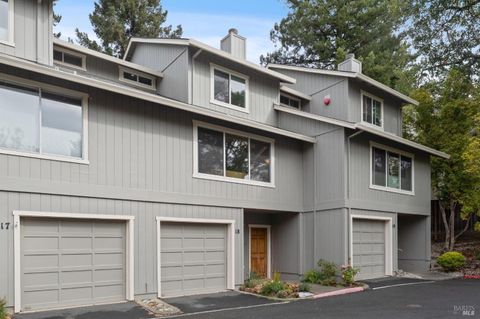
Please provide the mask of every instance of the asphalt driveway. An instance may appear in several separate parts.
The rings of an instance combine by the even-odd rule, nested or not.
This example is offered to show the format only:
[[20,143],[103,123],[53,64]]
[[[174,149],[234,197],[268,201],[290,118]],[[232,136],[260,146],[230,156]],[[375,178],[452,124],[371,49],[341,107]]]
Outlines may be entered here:
[[433,282],[415,283],[411,285],[399,285],[383,289],[369,290],[360,293],[312,300],[304,300],[281,304],[273,304],[265,306],[206,313],[195,315],[190,313],[189,318],[208,319],[224,318],[229,319],[246,318],[250,319],[263,318],[289,319],[298,318],[306,319],[339,318],[371,319],[392,318],[408,319],[415,318],[480,318],[480,280],[470,280],[456,279]]

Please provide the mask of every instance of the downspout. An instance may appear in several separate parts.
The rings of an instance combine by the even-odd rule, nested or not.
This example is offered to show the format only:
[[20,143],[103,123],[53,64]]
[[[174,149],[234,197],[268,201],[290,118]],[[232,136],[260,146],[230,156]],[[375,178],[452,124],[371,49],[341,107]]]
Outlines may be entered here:
[[350,161],[351,155],[351,139],[363,133],[363,131],[358,131],[348,137],[347,140],[347,212],[348,210],[347,217],[347,254],[348,264],[352,266],[352,261],[350,257],[351,255],[351,244],[350,244],[352,240],[351,235],[351,206],[350,199],[351,193],[350,195],[351,189],[350,183],[351,159]]
[[192,104],[193,104],[193,93],[194,85],[195,67],[195,59],[204,51],[201,49],[195,52],[195,53],[192,57],[192,69],[190,83],[190,90],[189,103]]

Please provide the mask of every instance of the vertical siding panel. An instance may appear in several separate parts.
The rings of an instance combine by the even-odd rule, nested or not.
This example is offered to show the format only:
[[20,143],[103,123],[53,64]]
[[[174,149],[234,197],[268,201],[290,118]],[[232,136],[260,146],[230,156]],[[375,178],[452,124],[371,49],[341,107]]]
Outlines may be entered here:
[[116,160],[115,155],[115,132],[114,128],[115,124],[114,122],[116,110],[114,106],[110,103],[107,103],[107,98],[105,103],[109,105],[106,107],[105,130],[105,161],[106,185],[111,186],[115,186],[115,164]]
[[127,188],[131,187],[131,162],[130,158],[131,154],[131,146],[130,148],[131,140],[131,133],[130,122],[131,124],[130,117],[131,119],[130,113],[132,112],[130,107],[123,99],[121,104],[123,113],[122,139],[122,150],[123,154],[122,158],[123,166],[123,187]]
[[138,130],[137,141],[138,149],[136,158],[138,159],[137,166],[137,171],[138,183],[137,188],[141,189],[145,189],[146,181],[146,126],[145,128],[146,120],[146,112],[145,114],[146,103],[142,102],[143,103],[139,103],[138,110]]
[[114,169],[115,181],[114,185],[117,187],[123,187],[123,174],[124,176],[123,165],[124,161],[123,150],[122,134],[123,120],[125,116],[121,101],[123,99],[117,94],[114,98],[114,102],[117,107],[113,110],[114,124],[114,142],[110,140],[110,143],[113,143],[115,148],[114,159]]

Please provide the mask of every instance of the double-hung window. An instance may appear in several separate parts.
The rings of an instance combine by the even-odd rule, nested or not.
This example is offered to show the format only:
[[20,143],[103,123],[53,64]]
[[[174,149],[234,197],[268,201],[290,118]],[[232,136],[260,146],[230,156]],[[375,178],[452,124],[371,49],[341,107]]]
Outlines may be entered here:
[[378,127],[383,128],[383,100],[380,99],[372,95],[362,92],[362,121],[368,124]]
[[4,43],[8,44],[13,45],[14,39],[14,34],[13,30],[14,24],[14,0],[0,0],[0,43]]
[[0,79],[0,153],[28,156],[79,162],[86,162],[85,120],[86,116],[86,95],[65,95],[66,90],[42,85],[36,86],[35,83],[25,85]]
[[248,77],[212,64],[211,65],[211,86],[212,90],[211,95],[211,103],[239,110],[244,112],[248,112]]
[[273,153],[274,143],[271,139],[227,129],[213,125],[195,122],[194,128],[195,168],[194,176],[204,178],[267,186],[273,186]]
[[391,149],[386,148],[376,145],[371,145],[371,157],[372,161],[371,166],[371,184],[372,188],[377,188],[405,193],[414,193],[413,182],[413,155]]

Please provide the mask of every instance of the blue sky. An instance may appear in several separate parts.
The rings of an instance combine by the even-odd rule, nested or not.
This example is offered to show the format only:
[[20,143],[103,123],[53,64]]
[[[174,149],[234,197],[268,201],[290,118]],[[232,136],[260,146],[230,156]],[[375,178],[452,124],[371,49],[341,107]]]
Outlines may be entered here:
[[[215,0],[162,0],[162,7],[168,11],[167,24],[177,25],[182,24],[184,37],[193,38],[219,48],[219,41],[227,32],[229,28],[234,27],[238,29],[240,35],[247,37],[247,60],[258,63],[260,55],[273,50],[274,47],[268,35],[274,24],[287,14],[288,9],[282,0],[245,0],[237,1]],[[59,0],[55,7],[56,12],[62,15],[62,21],[54,30],[62,32],[62,39],[70,37],[75,39],[74,32],[76,27],[89,33],[94,37],[88,16],[93,10],[94,0]]]

